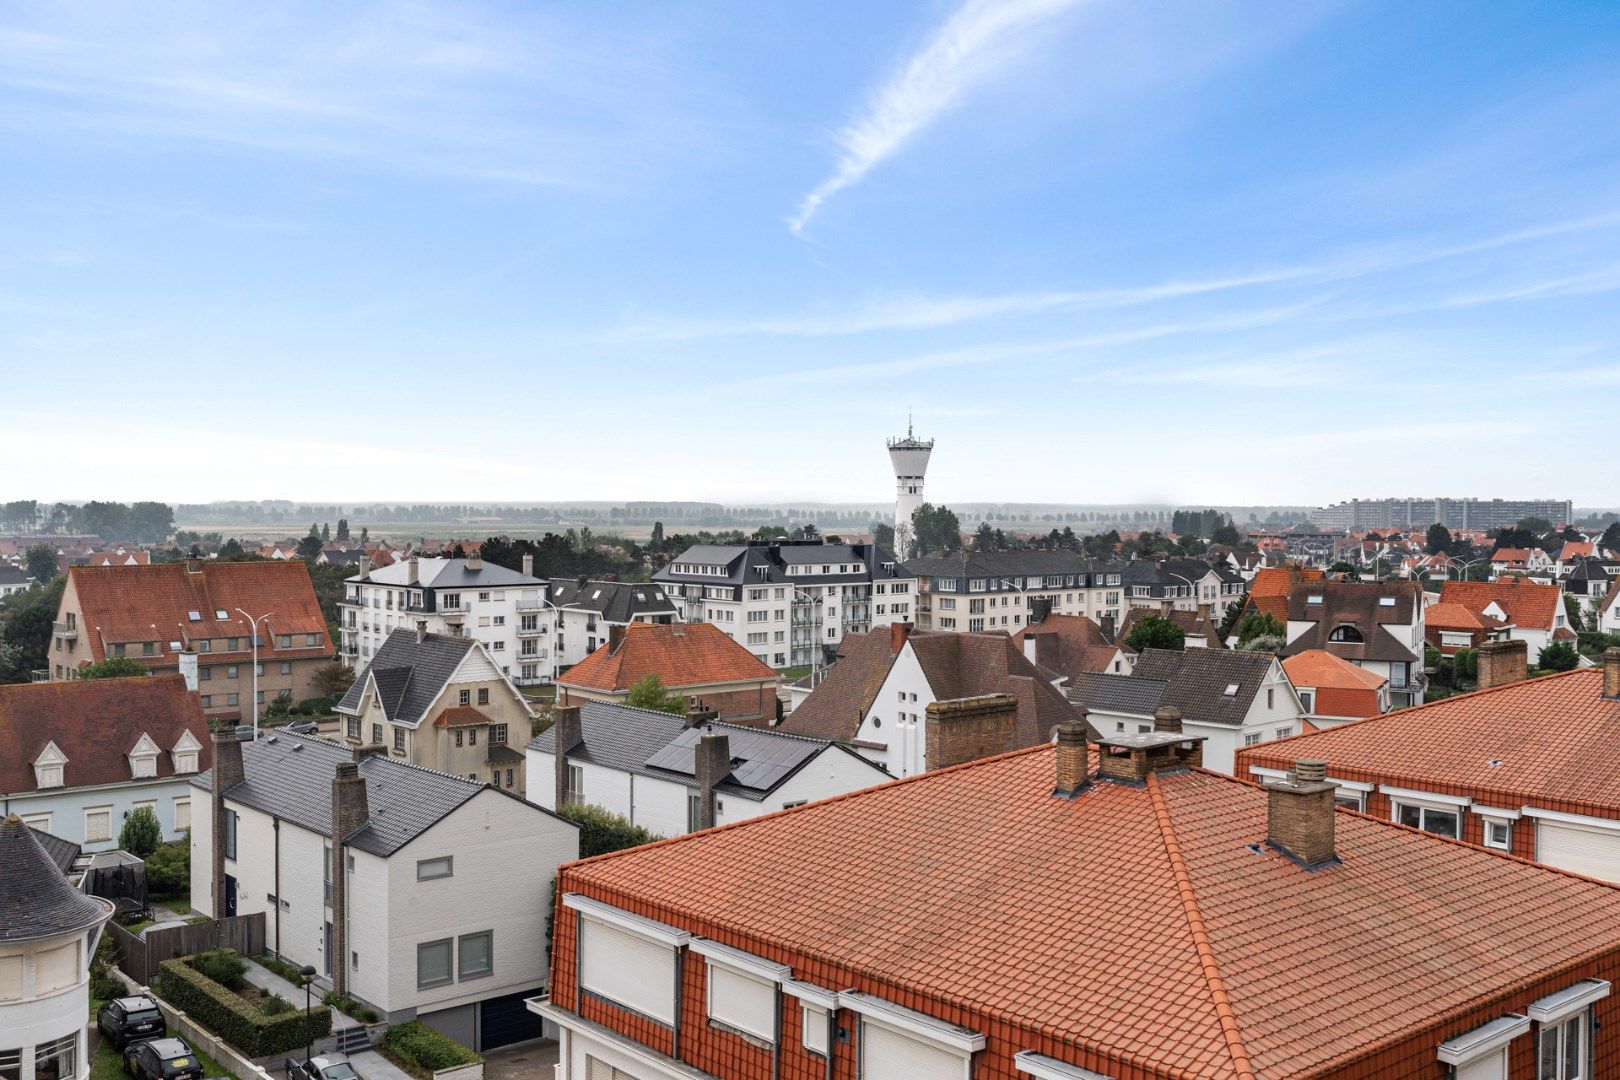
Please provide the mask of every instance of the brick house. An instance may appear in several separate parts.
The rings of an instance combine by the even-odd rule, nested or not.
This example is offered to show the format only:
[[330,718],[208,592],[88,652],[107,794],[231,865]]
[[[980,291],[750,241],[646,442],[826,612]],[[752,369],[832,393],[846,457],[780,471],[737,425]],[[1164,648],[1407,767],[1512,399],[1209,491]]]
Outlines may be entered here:
[[1387,680],[1375,673],[1359,667],[1321,650],[1310,650],[1289,657],[1282,662],[1283,671],[1293,686],[1306,713],[1306,730],[1323,728],[1382,714],[1390,709]]
[[1526,680],[1526,647],[1522,641],[1488,643],[1480,651],[1480,690],[1326,731],[1241,751],[1239,776],[1261,778],[1279,776],[1297,756],[1329,759],[1340,802],[1371,815],[1602,879],[1620,882],[1620,649],[1607,650],[1602,666]]
[[1201,739],[1172,729],[1100,740],[1093,768],[1083,721],[1068,722],[1056,742],[564,867],[558,879],[551,989],[528,1005],[561,1028],[558,1080],[827,1080],[1101,1080],[1283,1078],[1501,1080],[1532,1075],[1538,1048],[1582,1078],[1620,1070],[1620,1007],[1609,991],[1620,970],[1620,889],[1460,844],[1443,845],[1400,826],[1336,809],[1320,762],[1301,762],[1292,777],[1263,787],[1199,769]]
[[48,657],[51,680],[71,679],[79,667],[114,656],[136,660],[156,673],[175,673],[194,662],[203,710],[212,717],[233,718],[253,715],[253,631],[247,615],[259,620],[257,688],[261,705],[278,698],[297,701],[316,696],[313,673],[336,654],[306,566],[299,560],[284,562],[188,561],[145,566],[71,567],[59,607]]
[[775,722],[780,675],[712,623],[635,623],[609,627],[608,641],[557,679],[557,706],[578,705],[591,700],[624,704],[632,687],[649,675],[656,675],[666,689],[687,696],[693,709],[713,713],[715,719],[745,726],[765,727]]

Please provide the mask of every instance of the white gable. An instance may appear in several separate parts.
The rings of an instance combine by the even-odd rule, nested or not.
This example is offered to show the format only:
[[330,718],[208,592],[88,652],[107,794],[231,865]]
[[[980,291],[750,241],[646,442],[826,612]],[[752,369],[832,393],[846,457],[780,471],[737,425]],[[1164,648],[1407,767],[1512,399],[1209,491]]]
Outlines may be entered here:
[[36,767],[45,766],[58,766],[66,764],[68,759],[52,740],[45,747],[40,754],[31,764]]
[[173,752],[197,751],[201,749],[201,744],[189,729],[182,732],[181,737],[177,740],[172,749]]
[[492,661],[481,642],[475,642],[475,647],[469,650],[458,665],[448,682],[457,683],[482,682],[504,678],[499,669]]
[[129,752],[128,756],[132,757],[145,756],[155,756],[161,752],[159,747],[149,734],[143,733],[135,745]]
[[1482,610],[1484,614],[1503,621],[1509,621],[1507,613],[1499,604],[1497,601],[1493,600]]

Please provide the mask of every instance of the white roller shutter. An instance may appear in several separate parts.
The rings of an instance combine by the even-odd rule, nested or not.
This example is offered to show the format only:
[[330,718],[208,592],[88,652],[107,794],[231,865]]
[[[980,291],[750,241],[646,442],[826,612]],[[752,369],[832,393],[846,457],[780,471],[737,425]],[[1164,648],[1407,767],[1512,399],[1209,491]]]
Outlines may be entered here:
[[594,918],[584,917],[580,921],[581,938],[580,981],[585,989],[665,1024],[674,1023],[676,954],[675,948]]
[[712,960],[707,965],[708,1012],[711,1018],[733,1028],[771,1042],[775,1042],[776,1016],[776,985]]
[[1502,1049],[1456,1067],[1455,1080],[1508,1080],[1507,1049]]
[[965,1080],[967,1073],[967,1058],[964,1054],[905,1033],[869,1018],[863,1018],[861,1028],[861,1080]]
[[1571,823],[1541,819],[1536,822],[1537,859],[1546,864],[1607,881],[1620,882],[1620,831],[1589,827]]
[[35,953],[35,979],[34,994],[40,995],[75,985],[79,981],[78,946],[76,941],[48,950]]

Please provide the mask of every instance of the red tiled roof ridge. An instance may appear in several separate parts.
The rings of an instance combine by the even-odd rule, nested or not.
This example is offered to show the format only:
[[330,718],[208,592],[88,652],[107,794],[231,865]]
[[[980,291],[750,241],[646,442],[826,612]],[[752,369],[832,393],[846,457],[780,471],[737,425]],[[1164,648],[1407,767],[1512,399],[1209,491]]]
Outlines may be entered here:
[[1145,781],[1157,824],[1163,840],[1204,978],[1208,984],[1223,1036],[1237,1076],[1241,1080],[1255,1080],[1255,1075],[1237,1025],[1236,1016],[1215,958],[1186,863],[1182,855],[1157,774],[1150,773]]

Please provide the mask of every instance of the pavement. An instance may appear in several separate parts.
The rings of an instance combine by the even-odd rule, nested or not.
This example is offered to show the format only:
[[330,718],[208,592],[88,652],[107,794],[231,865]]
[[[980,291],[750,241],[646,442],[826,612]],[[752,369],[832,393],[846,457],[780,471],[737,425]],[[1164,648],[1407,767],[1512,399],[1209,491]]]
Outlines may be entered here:
[[[256,962],[248,961],[244,977],[247,981],[266,991],[275,993],[298,1008],[303,1008],[305,1001],[305,989],[297,986]],[[358,1026],[359,1022],[339,1011],[322,1004],[321,999],[323,992],[317,984],[309,997],[314,1009],[328,1009],[332,1014],[332,1028],[334,1032],[350,1027]]]
[[515,1047],[485,1053],[484,1079],[489,1080],[548,1080],[552,1075],[552,1069],[559,1061],[559,1043],[548,1039],[525,1043]]

